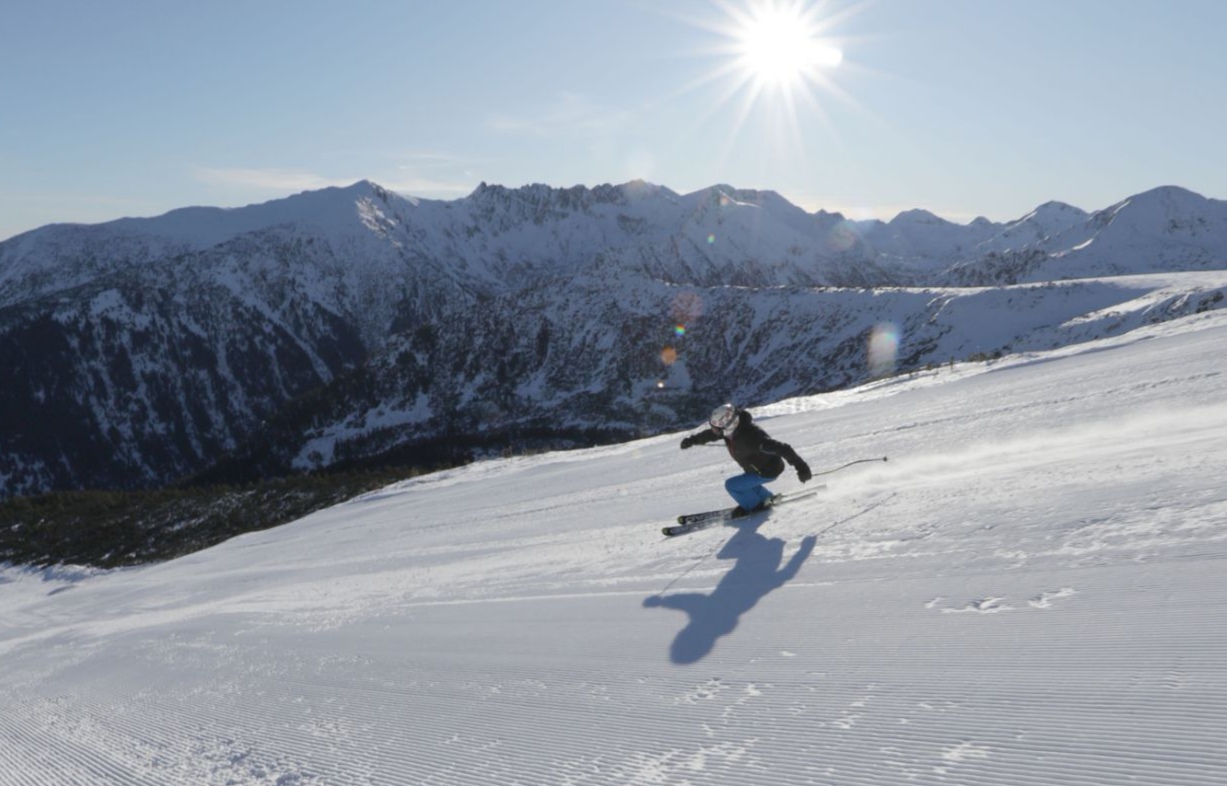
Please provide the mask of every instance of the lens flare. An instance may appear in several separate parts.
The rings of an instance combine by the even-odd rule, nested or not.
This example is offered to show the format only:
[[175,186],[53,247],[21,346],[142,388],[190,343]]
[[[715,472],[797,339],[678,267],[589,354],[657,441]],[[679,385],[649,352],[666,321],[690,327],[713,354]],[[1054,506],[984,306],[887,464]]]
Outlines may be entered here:
[[679,324],[674,327],[674,333],[679,337],[685,337],[687,330],[685,326]]
[[709,234],[707,237],[707,243],[710,245],[714,245],[716,238],[714,234]]
[[829,231],[825,239],[825,244],[828,250],[835,252],[841,252],[849,250],[858,243],[859,237],[852,222],[843,221]]
[[677,351],[672,347],[666,346],[661,352],[660,357],[661,361],[667,366],[673,365],[677,360]]
[[872,376],[877,377],[883,376],[893,373],[896,367],[900,333],[899,329],[894,323],[882,323],[875,326],[872,330],[869,338],[867,351],[869,368]]
[[704,305],[702,297],[694,292],[683,292],[673,299],[670,309],[671,318],[676,324],[681,325],[691,323],[704,313]]

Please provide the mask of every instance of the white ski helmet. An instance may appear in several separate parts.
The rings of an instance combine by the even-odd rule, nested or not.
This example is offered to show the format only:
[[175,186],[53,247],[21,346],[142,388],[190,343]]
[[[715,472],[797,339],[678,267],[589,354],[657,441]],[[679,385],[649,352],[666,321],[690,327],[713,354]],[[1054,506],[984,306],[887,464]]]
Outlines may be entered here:
[[736,407],[729,402],[716,408],[711,414],[709,421],[712,428],[727,438],[733,435],[739,423],[739,413]]

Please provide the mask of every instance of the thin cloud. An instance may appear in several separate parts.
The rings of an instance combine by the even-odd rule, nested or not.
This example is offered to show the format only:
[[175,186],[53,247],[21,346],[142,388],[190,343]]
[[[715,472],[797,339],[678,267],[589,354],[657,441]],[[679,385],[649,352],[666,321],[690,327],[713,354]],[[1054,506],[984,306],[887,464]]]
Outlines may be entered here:
[[209,185],[228,187],[236,187],[283,191],[301,191],[348,185],[361,178],[342,180],[324,177],[313,173],[276,169],[220,168],[197,168],[194,173],[196,179]]
[[386,182],[376,179],[380,184],[393,191],[422,197],[462,196],[471,193],[476,187],[476,183],[471,181],[443,180],[424,177],[414,174],[401,175],[393,182]]
[[[441,154],[419,154],[408,157],[414,162],[395,165],[391,171],[384,169],[377,171],[346,178],[331,178],[309,172],[279,169],[255,168],[196,168],[193,176],[199,181],[213,186],[283,193],[315,190],[335,186],[346,186],[363,179],[369,179],[394,192],[427,198],[444,198],[468,195],[474,190],[479,179],[467,170],[453,176],[440,176],[437,170],[451,168],[462,163],[461,159]],[[423,170],[436,170],[432,173]]]
[[529,117],[501,114],[492,116],[488,122],[490,129],[499,132],[544,137],[560,136],[580,132],[606,131],[613,127],[627,124],[631,118],[630,112],[601,105],[586,96],[573,93],[561,93],[553,105],[536,115]]
[[469,159],[452,154],[433,152],[406,152],[395,156],[411,163],[403,164],[403,169],[412,166],[431,166],[435,167],[452,166],[465,166],[472,162]]
[[[443,199],[466,196],[472,192],[483,178],[477,172],[488,167],[489,161],[444,151],[427,149],[423,150],[401,150],[387,156],[396,174],[378,175],[372,179],[396,193],[431,199]],[[377,172],[388,172],[389,166],[378,167]]]
[[467,195],[473,191],[479,179],[472,169],[473,160],[448,153],[430,152],[402,153],[399,157],[402,163],[396,164],[397,173],[389,183],[380,183],[395,191],[430,198],[437,198]]

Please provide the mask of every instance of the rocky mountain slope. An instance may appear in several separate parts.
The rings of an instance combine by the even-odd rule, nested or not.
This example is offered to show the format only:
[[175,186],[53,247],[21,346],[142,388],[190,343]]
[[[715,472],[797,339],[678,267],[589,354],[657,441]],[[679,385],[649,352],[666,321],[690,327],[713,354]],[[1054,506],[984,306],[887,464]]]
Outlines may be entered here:
[[580,443],[693,425],[716,399],[756,403],[846,386],[880,374],[1081,341],[1221,305],[1227,273],[1227,204],[1172,187],[1151,190],[1094,213],[1051,202],[1015,222],[953,224],[923,211],[910,211],[889,222],[855,222],[833,213],[808,214],[775,194],[717,186],[684,196],[644,182],[572,188],[480,186],[470,197],[449,202],[405,199],[367,181],[238,209],[192,208],[94,226],[51,225],[0,243],[0,363],[8,381],[0,390],[0,496],[59,488],[156,486],[222,463],[218,478],[281,472],[391,455],[410,463],[477,449]]

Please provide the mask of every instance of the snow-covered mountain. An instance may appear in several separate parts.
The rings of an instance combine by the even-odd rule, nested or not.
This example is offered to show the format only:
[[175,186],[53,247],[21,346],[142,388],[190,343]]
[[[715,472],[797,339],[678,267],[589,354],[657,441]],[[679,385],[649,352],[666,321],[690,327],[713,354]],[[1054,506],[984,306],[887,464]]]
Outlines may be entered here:
[[[890,222],[854,222],[834,213],[806,213],[774,193],[717,186],[686,195],[642,181],[586,188],[481,186],[464,200],[408,200],[367,181],[238,209],[188,208],[157,217],[90,226],[52,225],[0,243],[0,363],[9,381],[0,391],[0,495],[59,488],[154,486],[229,459],[230,470],[245,473],[314,467],[401,450],[407,458],[530,441],[583,442],[650,433],[695,421],[718,398],[758,403],[855,384],[877,374],[1011,351],[1049,348],[1219,306],[1227,267],[1227,204],[1172,187],[1150,191],[1093,214],[1050,202],[1015,222],[954,224],[922,211],[908,211]],[[895,350],[887,362],[868,363],[866,348],[874,330],[888,332]]]
[[[0,786],[375,785],[379,784],[592,786],[731,784],[865,786],[1210,786],[1227,780],[1227,493],[1222,471],[1227,462],[1227,311],[1141,326],[1121,336],[902,377],[757,409],[757,420],[821,471],[861,458],[890,457],[815,478],[828,484],[821,495],[743,522],[664,541],[658,532],[675,514],[728,504],[721,482],[734,468],[723,449],[679,451],[680,432],[601,448],[494,460],[411,479],[272,530],[248,534],[172,562],[110,572],[0,569]],[[774,490],[802,488],[790,474]]]

